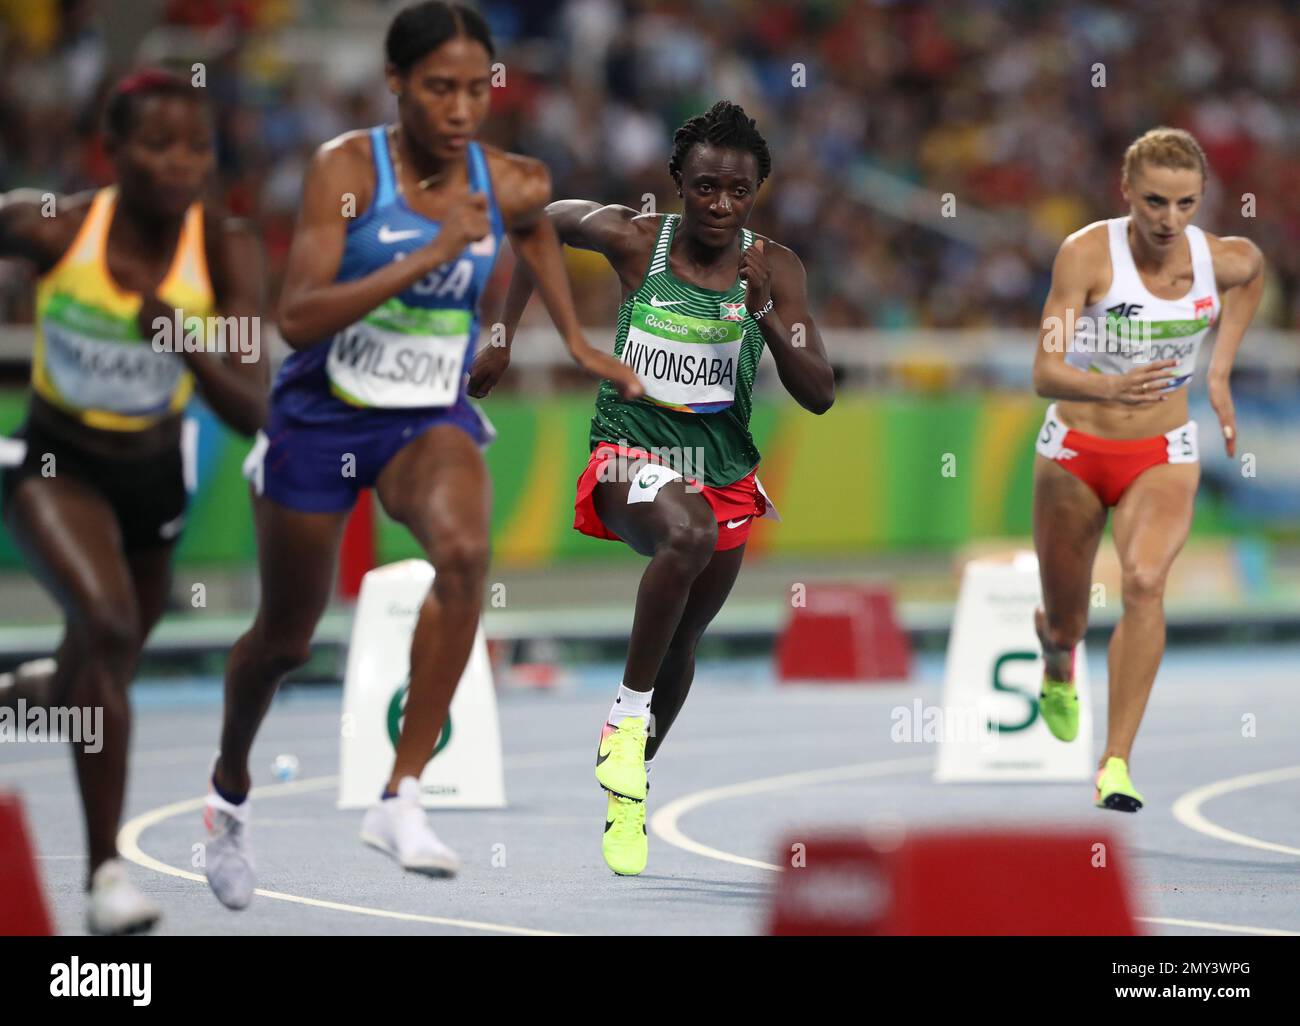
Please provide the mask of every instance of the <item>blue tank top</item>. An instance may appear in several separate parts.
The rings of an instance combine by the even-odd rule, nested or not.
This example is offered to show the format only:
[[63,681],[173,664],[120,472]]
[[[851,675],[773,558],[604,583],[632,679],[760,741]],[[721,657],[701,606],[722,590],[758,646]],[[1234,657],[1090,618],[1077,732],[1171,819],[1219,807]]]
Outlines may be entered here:
[[[329,423],[465,404],[469,365],[479,330],[478,303],[494,264],[504,230],[484,155],[477,143],[470,142],[467,155],[470,190],[487,195],[491,233],[358,321],[318,344],[294,352],[283,362],[272,390],[272,401],[281,415],[306,423]],[[345,247],[335,282],[357,280],[435,240],[441,224],[412,211],[398,191],[389,154],[386,126],[376,126],[369,131],[377,184],[370,208],[348,225]]]

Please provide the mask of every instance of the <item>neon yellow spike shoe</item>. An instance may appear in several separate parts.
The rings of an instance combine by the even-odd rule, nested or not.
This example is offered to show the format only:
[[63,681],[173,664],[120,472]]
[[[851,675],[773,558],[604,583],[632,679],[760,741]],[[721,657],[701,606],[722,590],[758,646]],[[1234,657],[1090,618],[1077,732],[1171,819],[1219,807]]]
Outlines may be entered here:
[[601,735],[596,764],[596,777],[601,786],[613,794],[639,802],[645,799],[647,792],[647,778],[644,756],[647,739],[646,721],[638,717],[629,717],[622,720],[618,727],[606,723]]
[[1077,690],[1072,682],[1057,682],[1044,677],[1039,699],[1039,708],[1044,720],[1053,736],[1062,741],[1067,742],[1073,741],[1077,736],[1079,727],[1079,707]]
[[1105,767],[1098,772],[1096,787],[1096,799],[1095,803],[1097,807],[1133,813],[1141,809],[1144,803],[1142,796],[1136,790],[1129,777],[1126,761],[1114,756],[1106,760]]
[[602,848],[605,862],[614,873],[625,876],[638,875],[645,869],[648,856],[648,840],[646,830],[646,806],[644,801],[635,801],[609,794]]

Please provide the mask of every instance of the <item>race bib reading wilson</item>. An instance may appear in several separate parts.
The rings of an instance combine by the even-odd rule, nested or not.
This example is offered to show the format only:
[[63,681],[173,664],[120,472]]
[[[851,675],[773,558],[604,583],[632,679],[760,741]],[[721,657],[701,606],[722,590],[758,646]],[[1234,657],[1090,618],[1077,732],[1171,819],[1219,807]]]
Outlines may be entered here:
[[633,307],[626,341],[620,357],[640,376],[646,390],[646,399],[683,412],[710,413],[726,409],[734,402],[739,357],[743,336],[742,322],[708,319],[689,316],[638,302]]
[[332,339],[326,368],[334,394],[355,406],[390,408],[435,407],[453,405],[459,394],[465,356],[468,348],[471,317],[469,310],[432,310],[409,307],[392,298],[361,321],[346,328]]

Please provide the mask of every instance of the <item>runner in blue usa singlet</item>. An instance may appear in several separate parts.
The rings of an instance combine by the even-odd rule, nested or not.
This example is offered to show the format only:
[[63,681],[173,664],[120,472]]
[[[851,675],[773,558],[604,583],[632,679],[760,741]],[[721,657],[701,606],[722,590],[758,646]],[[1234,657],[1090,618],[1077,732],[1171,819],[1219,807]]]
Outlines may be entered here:
[[[360,838],[410,870],[443,877],[457,871],[458,858],[431,830],[421,804],[421,777],[448,720],[448,709],[474,644],[487,571],[490,486],[481,450],[493,431],[466,396],[479,324],[477,305],[505,235],[518,258],[535,276],[572,358],[592,375],[613,380],[625,397],[640,394],[634,371],[587,343],[577,322],[558,244],[545,216],[550,178],[541,163],[473,142],[490,105],[493,45],[483,18],[465,6],[423,2],[398,12],[387,33],[385,77],[397,100],[398,123],[343,135],[320,146],[309,167],[279,305],[279,333],[293,349],[274,386],[267,426],[244,466],[254,494],[261,592],[257,618],[229,654],[220,753],[213,766],[205,812],[205,873],[217,899],[233,910],[248,905],[257,886],[249,841],[249,750],[280,680],[308,659],[313,632],[330,599],[343,526],[361,488],[371,488],[387,515],[408,529],[434,568],[433,584],[419,607],[409,655],[409,683],[379,681],[405,709],[390,774],[377,767],[372,782],[376,802],[366,813]],[[496,381],[506,367],[490,346],[473,363],[476,382]]]
[[[333,512],[352,508],[360,489],[371,487],[392,456],[415,436],[437,424],[453,424],[481,446],[493,438],[492,427],[465,394],[468,367],[478,329],[477,303],[494,263],[504,231],[482,148],[470,141],[466,156],[470,190],[487,198],[491,232],[443,265],[318,345],[296,351],[284,363],[273,386],[270,422],[245,467],[255,489],[279,504],[304,511]],[[350,224],[336,282],[353,282],[419,249],[438,237],[439,224],[411,209],[395,186],[388,131],[381,125],[368,132],[376,186],[373,204]],[[343,474],[345,453],[354,457],[353,474]]]

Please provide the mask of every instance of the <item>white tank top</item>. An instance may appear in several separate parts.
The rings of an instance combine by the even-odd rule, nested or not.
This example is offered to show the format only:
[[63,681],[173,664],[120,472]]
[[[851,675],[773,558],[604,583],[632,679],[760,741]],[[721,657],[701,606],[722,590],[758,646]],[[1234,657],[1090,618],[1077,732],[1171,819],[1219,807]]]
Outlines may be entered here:
[[1190,290],[1179,300],[1157,299],[1144,285],[1136,267],[1128,241],[1129,216],[1106,221],[1113,281],[1103,299],[1086,307],[1076,325],[1072,343],[1065,361],[1077,369],[1107,374],[1124,374],[1138,364],[1165,359],[1177,359],[1169,390],[1185,387],[1193,376],[1201,342],[1216,323],[1221,309],[1208,241],[1200,228],[1190,225],[1185,229],[1191,252],[1193,280]]

